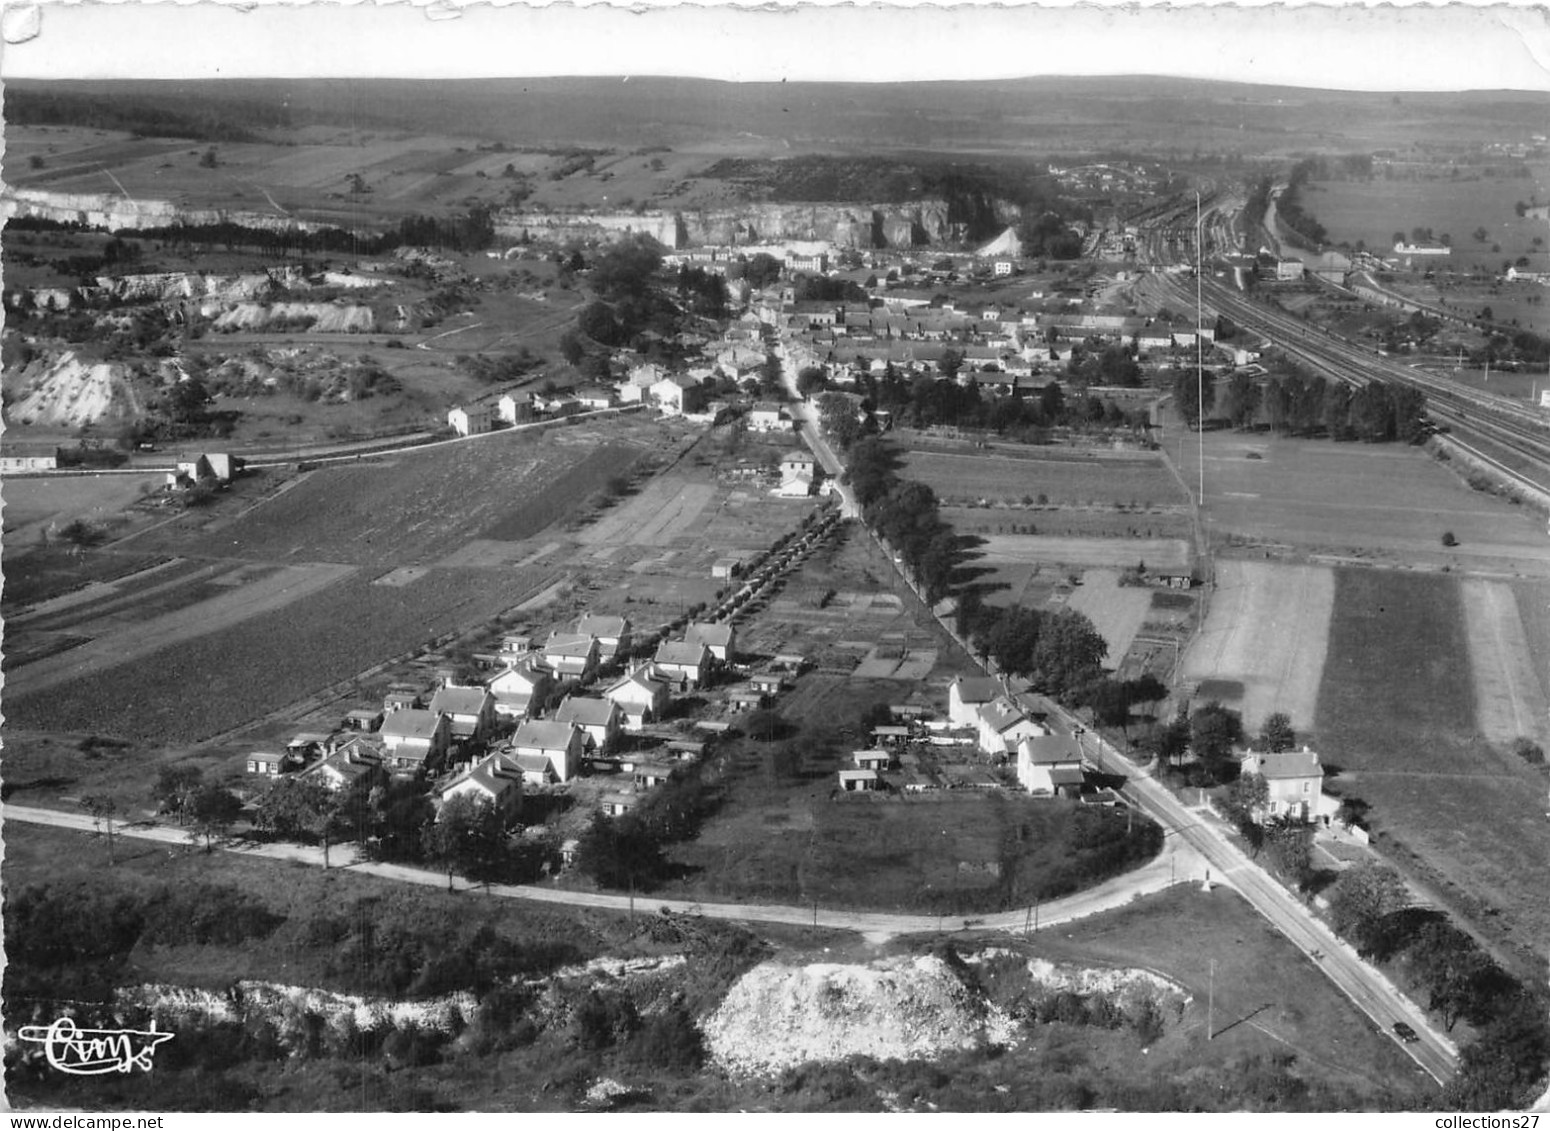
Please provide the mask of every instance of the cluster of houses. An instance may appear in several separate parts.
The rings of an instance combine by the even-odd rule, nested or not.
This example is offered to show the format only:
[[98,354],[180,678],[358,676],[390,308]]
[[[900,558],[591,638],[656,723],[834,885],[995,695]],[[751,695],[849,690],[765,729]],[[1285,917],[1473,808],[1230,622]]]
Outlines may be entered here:
[[[599,760],[632,777],[631,797],[609,803],[608,812],[626,812],[639,792],[668,780],[672,760],[698,755],[701,743],[668,742],[666,762],[641,762],[613,757],[621,735],[641,732],[664,717],[674,697],[692,693],[732,666],[737,653],[734,625],[691,621],[678,639],[663,639],[648,658],[629,663],[634,647],[630,623],[624,616],[582,615],[572,631],[554,631],[542,642],[520,635],[507,636],[493,658],[502,670],[482,683],[464,686],[449,680],[427,694],[409,687],[390,690],[379,707],[352,710],[332,734],[298,734],[284,753],[252,753],[246,763],[250,774],[272,777],[293,772],[339,791],[378,769],[396,777],[432,781],[437,808],[450,798],[465,795],[513,814],[526,789],[567,783]],[[780,673],[751,675],[746,686],[729,692],[728,703],[733,712],[764,707],[785,685]],[[597,692],[600,676],[613,672]]]

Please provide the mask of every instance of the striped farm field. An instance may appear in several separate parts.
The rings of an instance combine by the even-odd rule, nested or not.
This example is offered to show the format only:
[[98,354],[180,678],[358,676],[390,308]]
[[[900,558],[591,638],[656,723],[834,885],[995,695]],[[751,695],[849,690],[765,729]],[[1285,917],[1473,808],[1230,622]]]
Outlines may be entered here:
[[981,452],[953,452],[907,451],[899,475],[928,484],[945,503],[985,499],[993,501],[1040,500],[1063,505],[1121,505],[1133,507],[1184,505],[1189,501],[1159,455],[1137,453],[1121,458],[1092,455],[1085,458],[1042,458],[1024,455],[1012,456]]
[[1391,836],[1494,937],[1542,955],[1534,942],[1550,935],[1550,821],[1546,820],[1546,779],[1506,749],[1506,739],[1519,725],[1544,727],[1543,704],[1548,681],[1543,643],[1530,639],[1543,625],[1541,606],[1550,603],[1550,583],[1506,582],[1388,570],[1338,569],[1328,654],[1319,699],[1317,734],[1326,761],[1339,767],[1338,790],[1369,802],[1375,828]]
[[1185,678],[1206,688],[1242,685],[1241,695],[1202,693],[1242,712],[1246,730],[1255,731],[1269,714],[1280,711],[1289,715],[1295,728],[1305,735],[1314,726],[1326,656],[1326,644],[1335,592],[1334,572],[1326,567],[1224,559],[1216,564],[1217,579],[1205,625],[1184,659]]

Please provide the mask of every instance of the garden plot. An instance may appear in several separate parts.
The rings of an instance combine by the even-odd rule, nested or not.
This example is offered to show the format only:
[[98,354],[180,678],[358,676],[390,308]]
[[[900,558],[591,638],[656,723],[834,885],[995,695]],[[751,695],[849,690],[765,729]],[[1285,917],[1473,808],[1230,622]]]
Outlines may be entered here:
[[1138,453],[1120,457],[1096,453],[1056,456],[910,451],[900,472],[901,476],[927,483],[945,503],[956,500],[1036,501],[1072,505],[1124,505],[1132,508],[1187,503],[1187,498],[1158,455]]
[[1256,731],[1268,714],[1284,711],[1298,731],[1306,733],[1314,726],[1326,656],[1328,634],[1335,593],[1334,573],[1325,567],[1228,560],[1218,561],[1216,586],[1205,625],[1184,660],[1185,678],[1213,690],[1227,690],[1234,681],[1242,685],[1241,695],[1226,705],[1242,711],[1245,730]]
[[1108,647],[1106,667],[1116,670],[1128,653],[1151,609],[1153,590],[1143,586],[1124,587],[1118,584],[1120,575],[1113,570],[1090,570],[1083,574],[1082,585],[1068,596],[1067,607],[1086,615],[1104,639]]

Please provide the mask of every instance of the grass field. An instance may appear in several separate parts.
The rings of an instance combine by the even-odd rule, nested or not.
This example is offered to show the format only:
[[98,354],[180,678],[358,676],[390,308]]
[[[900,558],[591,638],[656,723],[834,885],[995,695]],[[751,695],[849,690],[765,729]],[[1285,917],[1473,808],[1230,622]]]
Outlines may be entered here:
[[[1147,1053],[1146,1066],[1156,1072],[1185,1071],[1199,1064],[1227,1064],[1245,1055],[1294,1055],[1301,1070],[1366,1098],[1355,1106],[1379,1110],[1397,1110],[1426,1104],[1436,1097],[1436,1087],[1385,1032],[1381,1032],[1236,894],[1224,887],[1205,894],[1182,887],[1137,901],[1132,907],[1033,935],[1031,945],[1052,960],[1088,964],[1107,963],[1151,969],[1183,984],[1193,997],[1182,1024]],[[1206,1040],[1207,1001],[1214,998],[1214,1040]],[[1115,1072],[1134,1073],[1134,1063],[1112,1066]]]
[[[1294,727],[1306,737],[1314,726],[1325,664],[1327,636],[1335,593],[1334,572],[1326,567],[1285,565],[1220,559],[1216,565],[1217,579],[1205,625],[1184,659],[1185,679],[1201,684],[1201,698],[1221,697],[1226,705],[1242,712],[1246,730],[1255,734],[1267,715],[1279,711],[1290,715]],[[1239,694],[1219,694],[1235,686]]]
[[1118,585],[1119,574],[1110,570],[1088,570],[1083,574],[1082,584],[1075,589],[1067,600],[1067,607],[1088,616],[1109,646],[1105,666],[1116,670],[1129,652],[1134,640],[1151,611],[1154,591],[1147,587],[1122,587]]
[[[1216,542],[1340,558],[1359,558],[1418,567],[1512,571],[1528,576],[1550,576],[1543,521],[1525,509],[1473,490],[1419,449],[1395,445],[1363,445],[1287,439],[1222,431],[1206,433],[1206,517]],[[1185,444],[1180,472],[1192,483],[1197,469],[1195,445]],[[1444,532],[1453,531],[1459,546],[1444,550],[1440,540]],[[1246,458],[1251,450],[1262,458]]]
[[[1369,248],[1390,256],[1396,231],[1410,232],[1417,226],[1431,228],[1436,235],[1451,234],[1454,252],[1438,265],[1467,269],[1477,264],[1498,270],[1503,259],[1513,260],[1526,253],[1539,264],[1533,270],[1546,270],[1545,250],[1532,248],[1533,236],[1546,237],[1545,223],[1516,216],[1515,204],[1537,194],[1542,200],[1550,188],[1550,177],[1541,165],[1538,176],[1529,178],[1491,178],[1417,181],[1359,180],[1318,183],[1302,196],[1303,207],[1324,225],[1332,242],[1364,240]],[[1472,236],[1477,228],[1486,228],[1487,238],[1483,243]]]
[[361,574],[219,630],[196,633],[127,662],[92,671],[93,679],[7,697],[7,725],[33,730],[111,734],[146,742],[190,743],[237,726],[453,630],[480,623],[509,608],[551,580],[558,568],[533,570],[435,570],[406,586],[375,585]]
[[910,451],[899,475],[929,484],[945,504],[971,502],[977,500],[1047,502],[1072,505],[1123,505],[1133,508],[1188,502],[1159,457],[1098,458],[1014,458],[999,454]]
[[[1332,784],[1342,794],[1359,796],[1372,805],[1375,827],[1408,850],[1401,858],[1456,901],[1480,928],[1521,948],[1535,947],[1550,931],[1550,906],[1537,894],[1550,889],[1550,826],[1545,819],[1545,778],[1482,734],[1474,666],[1501,662],[1502,652],[1477,657],[1467,618],[1472,611],[1455,578],[1379,570],[1337,570],[1334,607],[1316,727],[1325,759],[1341,769]],[[1543,672],[1515,675],[1518,681],[1543,680]],[[1545,585],[1536,583],[1530,592],[1543,602]]]

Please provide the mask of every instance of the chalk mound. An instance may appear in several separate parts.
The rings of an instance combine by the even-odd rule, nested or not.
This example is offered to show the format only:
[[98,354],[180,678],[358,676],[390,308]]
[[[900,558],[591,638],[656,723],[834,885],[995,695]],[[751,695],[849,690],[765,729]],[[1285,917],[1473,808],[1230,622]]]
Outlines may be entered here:
[[709,1050],[718,1064],[731,1071],[774,1072],[812,1060],[840,1060],[856,1054],[883,1059],[920,1059],[953,1050],[1010,1043],[1014,1026],[1007,1016],[966,985],[946,962],[934,956],[896,958],[865,965],[820,964],[797,967],[767,962],[750,971],[734,985],[718,1010],[702,1026]]

